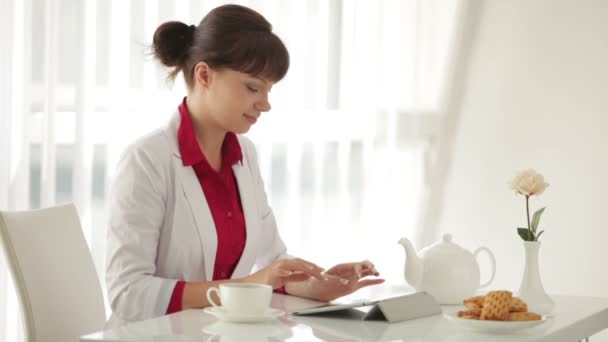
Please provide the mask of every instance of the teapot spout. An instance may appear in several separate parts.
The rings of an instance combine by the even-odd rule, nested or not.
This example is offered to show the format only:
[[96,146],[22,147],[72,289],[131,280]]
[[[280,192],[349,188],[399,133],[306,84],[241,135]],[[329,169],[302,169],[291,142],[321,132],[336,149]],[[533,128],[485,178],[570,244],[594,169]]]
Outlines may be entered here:
[[404,276],[406,281],[417,290],[422,280],[423,266],[421,258],[417,254],[411,242],[406,238],[401,238],[398,242],[404,249],[406,256],[405,264],[404,269]]

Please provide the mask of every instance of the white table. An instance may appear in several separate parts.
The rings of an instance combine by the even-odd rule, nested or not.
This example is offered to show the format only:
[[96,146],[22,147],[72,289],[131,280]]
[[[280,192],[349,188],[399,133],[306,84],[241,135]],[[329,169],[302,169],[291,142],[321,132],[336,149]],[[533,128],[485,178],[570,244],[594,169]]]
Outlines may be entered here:
[[[608,327],[608,298],[577,297],[571,296],[554,296],[556,307],[551,318],[541,325],[519,332],[500,335],[491,335],[465,330],[439,315],[393,324],[375,321],[362,321],[342,316],[334,317],[295,316],[285,315],[274,321],[255,324],[222,323],[201,310],[188,310],[169,315],[127,325],[116,329],[98,332],[80,337],[82,342],[105,341],[152,341],[156,342],[173,341],[303,341],[438,341],[446,342],[517,341],[531,341],[572,342],[584,339]],[[363,290],[342,300],[344,301],[355,300],[360,298],[375,299],[386,298],[407,293],[412,291],[403,286],[382,285]],[[272,307],[280,308],[288,311],[309,305],[310,301],[299,298],[274,294]],[[443,306],[444,313],[459,310],[460,306]]]

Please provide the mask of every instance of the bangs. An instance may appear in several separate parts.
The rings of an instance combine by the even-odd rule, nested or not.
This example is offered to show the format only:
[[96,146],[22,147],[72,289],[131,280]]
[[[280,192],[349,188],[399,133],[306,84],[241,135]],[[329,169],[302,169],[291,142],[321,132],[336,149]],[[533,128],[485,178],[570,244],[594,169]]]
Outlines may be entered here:
[[255,31],[240,35],[239,39],[234,40],[229,52],[224,55],[230,59],[219,64],[237,71],[274,82],[277,82],[284,78],[289,68],[289,54],[283,42],[274,34],[270,32]]

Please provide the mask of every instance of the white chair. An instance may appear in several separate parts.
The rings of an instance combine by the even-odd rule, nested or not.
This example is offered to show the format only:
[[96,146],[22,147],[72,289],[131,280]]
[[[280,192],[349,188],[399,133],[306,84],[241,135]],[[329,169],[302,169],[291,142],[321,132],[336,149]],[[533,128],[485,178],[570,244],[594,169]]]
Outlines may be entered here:
[[0,212],[0,238],[13,278],[24,316],[25,336],[27,342],[61,342],[78,341],[80,336],[102,329],[106,319],[102,293],[97,274],[82,231],[76,208],[72,204],[43,209],[18,212]]

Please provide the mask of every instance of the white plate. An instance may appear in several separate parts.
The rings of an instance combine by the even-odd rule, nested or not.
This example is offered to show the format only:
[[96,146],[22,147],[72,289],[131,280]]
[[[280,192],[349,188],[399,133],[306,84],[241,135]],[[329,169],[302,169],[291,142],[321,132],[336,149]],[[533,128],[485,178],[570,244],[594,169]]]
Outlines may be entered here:
[[501,321],[479,320],[459,318],[456,311],[452,313],[443,313],[445,318],[454,323],[468,329],[482,332],[501,333],[507,333],[530,328],[542,324],[547,320],[547,316],[542,316],[541,320],[527,321]]
[[237,322],[248,323],[261,322],[271,320],[276,318],[284,314],[284,312],[278,309],[270,308],[264,313],[260,315],[251,315],[235,313],[230,313],[220,307],[208,307],[204,309],[205,312],[210,314],[221,320],[231,322]]

